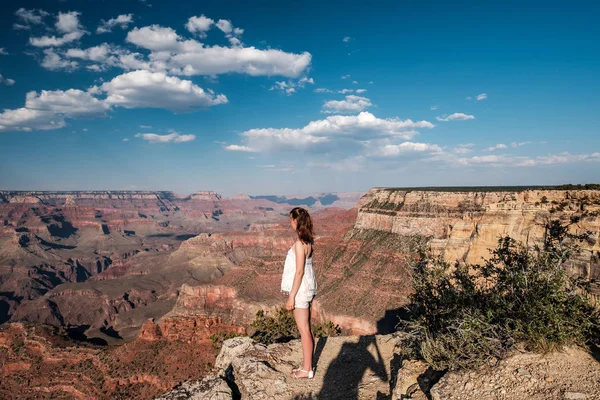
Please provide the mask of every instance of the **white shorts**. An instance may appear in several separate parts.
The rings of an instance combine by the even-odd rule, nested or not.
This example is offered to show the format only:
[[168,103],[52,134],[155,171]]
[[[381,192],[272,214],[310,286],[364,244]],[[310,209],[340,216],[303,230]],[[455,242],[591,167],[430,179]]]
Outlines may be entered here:
[[[312,301],[314,297],[314,295],[310,294],[306,294],[302,292],[299,291],[296,295],[295,299],[295,303],[294,307],[297,308],[309,308]],[[283,291],[282,292],[282,293],[289,296],[289,292]]]

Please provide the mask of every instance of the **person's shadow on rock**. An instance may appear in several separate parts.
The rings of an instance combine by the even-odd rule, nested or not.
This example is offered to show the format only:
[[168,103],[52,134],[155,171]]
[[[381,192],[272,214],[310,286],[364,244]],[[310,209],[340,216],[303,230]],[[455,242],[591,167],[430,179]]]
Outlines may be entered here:
[[[384,382],[388,382],[388,378],[384,362],[376,342],[374,334],[369,336],[361,336],[357,343],[347,342],[343,344],[337,356],[330,364],[325,374],[322,387],[317,397],[319,399],[327,400],[332,399],[342,399],[347,400],[358,399],[359,386],[366,371],[371,371],[372,375],[380,379]],[[368,350],[372,344],[375,348],[376,358]]]

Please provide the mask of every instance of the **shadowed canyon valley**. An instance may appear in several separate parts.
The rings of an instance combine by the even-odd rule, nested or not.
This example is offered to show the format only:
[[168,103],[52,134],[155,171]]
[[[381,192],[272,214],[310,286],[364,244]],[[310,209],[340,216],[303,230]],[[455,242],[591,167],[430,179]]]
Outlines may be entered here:
[[2,366],[1,398],[56,398],[150,398],[172,389],[178,382],[201,378],[213,365],[217,351],[209,337],[216,333],[247,333],[258,310],[273,311],[285,303],[279,288],[284,257],[295,238],[288,221],[288,210],[297,205],[307,207],[314,219],[316,237],[314,261],[319,290],[312,307],[315,322],[331,321],[351,336],[393,332],[399,311],[411,293],[411,262],[420,246],[426,245],[449,261],[475,263],[488,256],[500,237],[508,235],[529,245],[542,244],[547,223],[554,219],[569,221],[572,216],[583,216],[570,228],[584,237],[580,251],[567,266],[569,273],[590,281],[594,297],[600,295],[600,190],[537,188],[486,188],[420,189],[374,188],[366,193],[324,193],[303,197],[249,196],[242,194],[227,198],[210,191],[181,196],[170,192],[0,192],[0,362]]

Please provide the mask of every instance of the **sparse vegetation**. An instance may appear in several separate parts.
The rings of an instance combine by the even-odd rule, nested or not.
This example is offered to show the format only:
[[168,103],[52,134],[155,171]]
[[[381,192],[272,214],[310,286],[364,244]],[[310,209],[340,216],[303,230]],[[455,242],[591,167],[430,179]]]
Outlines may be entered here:
[[[252,337],[255,340],[264,344],[280,343],[300,338],[292,312],[288,311],[283,307],[277,309],[274,316],[266,316],[263,310],[259,310],[251,326],[256,330]],[[339,336],[341,332],[340,326],[334,325],[330,320],[322,324],[312,324],[311,327],[315,337],[332,336]]]
[[220,348],[224,340],[230,339],[241,335],[238,334],[234,332],[224,333],[226,332],[218,332],[216,333],[211,335],[210,337],[212,344],[214,348]]
[[[577,240],[581,240],[585,235],[576,236],[569,233],[568,226],[552,220],[546,226],[546,238],[543,246],[528,248],[508,237],[500,239],[489,260],[482,264],[470,265],[450,264],[423,251],[415,269],[411,310],[412,318],[399,324],[405,332],[405,343],[408,355],[422,358],[436,370],[452,370],[476,367],[490,360],[502,358],[508,351],[516,346],[535,351],[546,351],[573,343],[584,345],[594,337],[599,338],[600,314],[589,302],[587,282],[568,277],[563,265],[571,255]],[[570,223],[579,220],[575,216]]]

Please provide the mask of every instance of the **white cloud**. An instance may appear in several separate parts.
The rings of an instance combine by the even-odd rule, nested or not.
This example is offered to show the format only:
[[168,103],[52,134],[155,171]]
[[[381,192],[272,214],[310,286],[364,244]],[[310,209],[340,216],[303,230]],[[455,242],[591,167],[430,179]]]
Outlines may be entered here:
[[29,25],[25,25],[17,23],[14,23],[13,26],[13,30],[29,30],[32,28]]
[[8,55],[8,52],[4,49],[6,48],[0,47],[0,55]]
[[331,144],[336,140],[345,140],[358,141],[377,138],[396,138],[409,139],[416,134],[415,129],[422,128],[431,128],[435,126],[427,121],[418,121],[394,119],[381,119],[368,112],[362,112],[355,116],[330,116],[322,120],[313,121],[302,128],[297,129],[291,128],[265,128],[253,129],[240,133],[247,143],[228,146],[227,150],[248,151],[254,151],[259,152],[286,149],[305,149],[320,145]]
[[343,90],[338,90],[337,93],[345,94],[349,93],[353,93],[355,91],[352,89],[341,89]]
[[20,109],[8,110],[4,110],[0,115],[0,132],[15,131],[49,130],[58,129],[64,127],[66,124],[63,117],[56,115],[52,112],[48,112],[28,109],[29,108],[18,108]]
[[323,108],[323,112],[328,113],[352,113],[359,112],[364,110],[372,105],[371,100],[365,97],[349,95],[344,98],[346,99],[340,101],[334,100],[328,101],[324,103]]
[[389,157],[395,157],[413,154],[436,153],[441,153],[442,149],[437,145],[433,144],[410,142],[405,142],[396,145],[392,144],[388,144],[377,149],[373,152],[369,154],[370,156]]
[[297,91],[296,87],[297,88],[304,88],[308,84],[314,84],[314,80],[315,79],[311,78],[304,77],[295,82],[291,80],[285,81],[276,81],[275,83],[269,90],[273,91],[274,90],[279,90],[284,92],[288,95],[291,95]]
[[70,58],[77,58],[85,60],[100,62],[104,62],[109,54],[113,51],[110,46],[106,43],[102,43],[102,44],[92,47],[86,49],[82,49],[74,48],[68,49],[65,55]]
[[466,154],[472,152],[472,150],[471,148],[475,145],[472,143],[469,143],[465,144],[460,144],[456,146],[452,149],[452,152],[456,154]]
[[524,156],[497,155],[475,156],[465,160],[467,164],[483,164],[497,167],[502,166],[525,167],[544,166],[582,162],[600,162],[600,152],[597,152],[589,154],[571,154],[567,152],[564,152],[559,154],[549,154],[545,156],[528,157]]
[[34,91],[27,93],[25,107],[31,110],[49,112],[71,118],[76,117],[91,117],[104,115],[109,107],[106,103],[92,96],[90,93],[75,89],[70,89],[66,91],[59,90],[51,91],[43,90],[39,93]]
[[476,100],[480,101],[481,100],[487,99],[487,94],[485,93],[481,93],[483,94],[480,94],[476,96]]
[[231,22],[232,21],[220,19],[216,24],[217,28],[221,30],[223,32],[227,34],[232,33],[233,29],[233,26]]
[[65,13],[59,12],[55,25],[57,30],[64,35],[59,37],[55,36],[44,36],[37,38],[30,38],[30,44],[37,47],[59,47],[78,40],[86,33],[80,25],[79,20],[81,13],[73,11]]
[[37,38],[30,38],[30,44],[37,47],[59,47],[72,42],[79,40],[83,36],[84,32],[82,31],[77,31],[66,34],[61,37],[51,36],[44,36]]
[[15,82],[14,80],[9,78],[4,78],[0,73],[0,84],[3,84],[7,86],[12,86]]
[[493,151],[503,149],[507,149],[507,146],[505,144],[499,143],[501,144],[497,144],[494,146],[489,147],[485,150],[488,151]]
[[354,81],[356,80],[352,81],[352,84],[358,84],[358,81]]
[[357,94],[361,94],[366,92],[368,90],[364,89],[357,89],[356,92]]
[[213,91],[203,89],[188,80],[182,80],[176,77],[172,77],[160,72],[154,73],[142,70],[138,70],[115,77],[111,81],[103,83],[100,89],[107,93],[106,104],[129,108],[164,108],[177,112],[190,111],[215,105],[229,102],[224,94],[215,95]]
[[97,28],[95,33],[99,34],[111,32],[113,28],[118,27],[122,29],[127,29],[128,25],[133,22],[133,14],[123,14],[113,18],[112,18],[107,21],[101,19],[101,24]]
[[45,55],[41,63],[41,66],[49,70],[65,70],[69,71],[73,70],[77,68],[79,64],[74,61],[69,61],[63,58],[51,48],[49,49],[45,49],[44,52]]
[[58,31],[67,34],[73,32],[80,31],[81,29],[79,22],[79,17],[82,13],[74,11],[72,12],[65,12],[67,13],[59,12],[57,17],[57,21],[55,25]]
[[347,79],[351,77],[351,76],[350,74],[346,74],[346,75],[341,76],[341,79]]
[[147,141],[152,144],[167,143],[180,143],[189,142],[195,140],[196,136],[191,134],[181,134],[173,131],[169,134],[163,135],[152,133],[139,133],[134,136],[140,138],[141,138]]
[[28,24],[43,24],[43,18],[49,15],[49,13],[43,10],[39,9],[35,9],[27,10],[24,8],[19,8],[15,13],[18,19],[20,19],[23,23]]
[[[121,62],[124,68],[141,68],[160,72],[165,71],[175,75],[216,75],[234,72],[247,74],[253,76],[282,76],[293,78],[301,76],[311,63],[311,57],[310,53],[295,54],[273,49],[261,50],[254,47],[243,47],[239,39],[235,41],[233,47],[207,46],[195,40],[185,40],[171,28],[153,25],[142,28],[135,28],[127,34],[127,41],[145,49],[151,50],[149,61],[145,61],[141,54],[135,53],[121,57]],[[242,30],[237,28],[232,30],[231,35],[241,34]],[[237,39],[234,35],[229,39]]]
[[531,143],[531,141],[527,141],[523,142],[513,142],[511,143],[511,147],[515,148],[523,146]]
[[462,113],[455,113],[448,116],[440,116],[436,117],[436,120],[441,121],[447,121],[464,120],[468,120],[475,119],[474,115],[470,115]]
[[127,138],[123,138],[122,141],[125,142],[129,141],[131,139]]
[[187,30],[191,33],[196,33],[202,38],[206,37],[206,32],[211,28],[215,21],[203,15],[199,17],[195,16],[189,18],[185,26]]
[[317,93],[333,93],[333,91],[329,89],[325,88],[318,88],[314,89],[314,92]]
[[225,147],[226,150],[231,151],[251,152],[254,152],[258,151],[250,147],[241,145],[229,145]]
[[431,110],[433,111],[438,109],[438,106],[436,105],[432,105],[431,107],[430,105],[430,110]]
[[346,43],[350,41],[351,39],[351,37],[347,36],[342,39],[344,43],[345,42]]
[[139,127],[142,129],[150,129],[153,127],[150,125],[140,125]]

